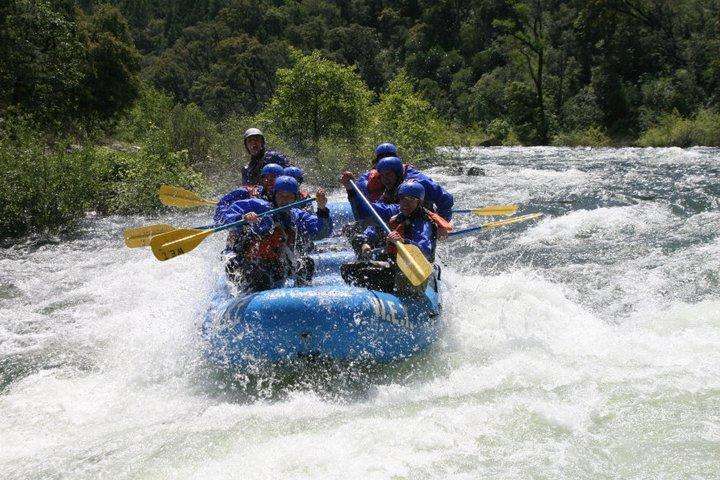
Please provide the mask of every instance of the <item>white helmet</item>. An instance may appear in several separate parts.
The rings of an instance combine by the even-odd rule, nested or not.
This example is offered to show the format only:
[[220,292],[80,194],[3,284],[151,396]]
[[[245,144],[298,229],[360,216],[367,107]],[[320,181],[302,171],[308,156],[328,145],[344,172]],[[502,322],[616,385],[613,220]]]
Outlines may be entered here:
[[254,136],[258,136],[262,138],[263,144],[265,140],[262,131],[257,128],[250,128],[245,131],[243,136],[244,140],[244,142],[250,137]]

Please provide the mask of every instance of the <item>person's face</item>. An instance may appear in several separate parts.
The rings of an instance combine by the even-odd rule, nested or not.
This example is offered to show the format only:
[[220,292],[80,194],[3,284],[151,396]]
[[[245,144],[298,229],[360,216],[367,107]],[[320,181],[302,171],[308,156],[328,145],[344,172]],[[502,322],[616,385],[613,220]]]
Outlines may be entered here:
[[296,197],[293,193],[285,191],[277,191],[275,197],[276,202],[279,208],[280,207],[287,205],[296,201]]
[[420,199],[410,196],[404,196],[399,198],[399,204],[400,210],[405,216],[409,216],[417,209],[420,204]]
[[397,176],[395,172],[391,171],[382,171],[381,174],[381,181],[383,185],[387,188],[391,188],[395,186],[397,180]]
[[263,144],[262,137],[258,136],[251,136],[246,139],[246,147],[251,156],[257,155],[262,149]]
[[265,189],[268,190],[272,189],[275,183],[276,177],[274,174],[267,174],[262,176],[262,184]]

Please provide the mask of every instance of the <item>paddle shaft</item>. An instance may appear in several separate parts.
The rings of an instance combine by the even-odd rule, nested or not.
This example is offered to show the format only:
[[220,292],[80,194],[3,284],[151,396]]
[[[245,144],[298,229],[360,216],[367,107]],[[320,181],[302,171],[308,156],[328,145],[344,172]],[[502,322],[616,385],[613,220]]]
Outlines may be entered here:
[[[262,217],[271,215],[295,208],[303,206],[316,200],[313,198],[307,198],[299,201],[258,214],[258,216]],[[244,219],[217,227],[212,228],[213,233],[225,230],[236,227],[243,224],[248,223]]]
[[516,217],[506,220],[495,222],[486,223],[486,224],[457,231],[449,233],[449,236],[452,237],[475,232],[485,229],[493,228],[497,227],[530,220],[537,218],[541,215],[536,213],[534,214],[530,214],[519,217]]
[[461,230],[449,233],[448,236],[451,237],[474,232],[479,231],[485,228],[487,228],[483,226],[477,226],[479,227],[474,227]]
[[353,180],[349,181],[355,192],[364,203],[367,210],[369,210],[372,215],[379,226],[381,226],[387,235],[392,232],[391,231],[387,224],[386,224],[372,206],[368,199],[367,199]]

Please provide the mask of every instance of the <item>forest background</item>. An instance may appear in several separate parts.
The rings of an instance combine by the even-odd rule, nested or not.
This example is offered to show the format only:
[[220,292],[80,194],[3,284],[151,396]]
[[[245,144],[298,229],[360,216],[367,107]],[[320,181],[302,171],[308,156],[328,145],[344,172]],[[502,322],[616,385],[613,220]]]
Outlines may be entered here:
[[89,210],[102,214],[151,213],[161,208],[154,193],[161,182],[180,185],[209,194],[236,185],[245,157],[241,132],[252,125],[265,129],[270,146],[284,150],[309,171],[313,183],[332,184],[341,168],[366,169],[375,143],[393,140],[406,160],[421,165],[439,162],[436,146],[513,145],[622,146],[720,146],[720,0],[398,0],[119,0],[97,1],[49,0],[0,0],[0,239],[14,239],[28,234],[71,231]]

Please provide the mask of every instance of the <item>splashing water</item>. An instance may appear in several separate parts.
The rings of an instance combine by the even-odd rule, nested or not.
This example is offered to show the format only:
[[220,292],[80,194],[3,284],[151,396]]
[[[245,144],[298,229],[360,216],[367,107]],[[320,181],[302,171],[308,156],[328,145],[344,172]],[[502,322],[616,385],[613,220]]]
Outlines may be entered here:
[[[246,478],[720,478],[720,149],[600,149],[502,148],[454,151],[462,167],[479,166],[486,176],[464,176],[454,166],[433,168],[429,173],[454,193],[457,208],[512,202],[521,205],[520,213],[544,211],[542,220],[455,239],[439,247],[449,289],[445,299],[446,334],[431,351],[401,364],[362,368],[327,366],[286,373],[269,371],[265,376],[227,378],[205,365],[198,327],[216,278],[222,270],[218,255],[222,238],[205,241],[194,253],[160,264],[147,251],[122,248],[121,229],[158,220],[120,216],[88,223],[79,236],[61,243],[29,243],[0,251],[0,478]],[[202,213],[166,219],[177,225],[203,223]],[[456,216],[457,228],[478,224],[477,217]]]

